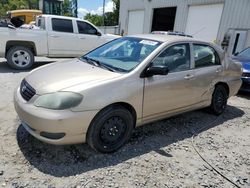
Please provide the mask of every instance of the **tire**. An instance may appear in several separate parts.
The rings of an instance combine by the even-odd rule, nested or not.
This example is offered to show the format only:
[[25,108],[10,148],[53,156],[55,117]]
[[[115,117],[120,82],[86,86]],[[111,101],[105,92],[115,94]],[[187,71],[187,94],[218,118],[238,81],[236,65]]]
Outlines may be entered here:
[[216,86],[212,96],[212,102],[211,100],[210,110],[213,114],[218,115],[222,114],[225,111],[227,104],[228,95],[225,87],[221,85],[217,85],[219,86]]
[[11,47],[8,51],[6,57],[8,65],[13,68],[19,70],[24,70],[29,68],[33,65],[34,61],[34,55],[30,48],[25,47],[21,46],[14,46],[16,47]]
[[95,117],[90,125],[87,135],[87,141],[90,146],[90,147],[99,152],[104,153],[109,153],[113,152],[117,150],[121,147],[127,142],[131,135],[134,127],[134,122],[133,117],[131,114],[128,110],[121,106],[113,106],[103,110]]

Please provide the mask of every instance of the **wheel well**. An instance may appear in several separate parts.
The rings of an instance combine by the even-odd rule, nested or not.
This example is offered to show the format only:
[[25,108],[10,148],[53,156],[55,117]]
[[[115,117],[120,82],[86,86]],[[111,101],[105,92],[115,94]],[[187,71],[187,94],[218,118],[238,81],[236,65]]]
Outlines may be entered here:
[[21,46],[25,47],[30,48],[33,53],[36,57],[36,54],[37,56],[36,49],[34,42],[26,41],[8,41],[6,45],[5,54],[5,58],[9,49],[15,46]]
[[230,90],[228,84],[224,82],[218,82],[215,86],[215,87],[219,85],[223,86],[226,90],[228,96],[229,96]]
[[103,110],[110,107],[115,106],[121,106],[128,110],[132,115],[134,120],[134,128],[136,124],[137,115],[135,110],[133,106],[127,103],[123,102],[116,102],[118,103],[114,103],[107,106],[103,109],[101,110]]

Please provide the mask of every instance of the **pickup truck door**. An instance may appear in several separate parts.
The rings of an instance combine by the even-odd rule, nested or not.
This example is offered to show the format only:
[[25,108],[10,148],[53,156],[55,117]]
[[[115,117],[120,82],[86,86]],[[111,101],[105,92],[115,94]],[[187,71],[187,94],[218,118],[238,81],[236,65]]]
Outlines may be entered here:
[[77,44],[78,47],[81,51],[81,55],[85,54],[86,53],[107,42],[100,32],[94,27],[90,24],[84,21],[77,21],[78,34],[78,38],[79,40]]
[[48,32],[48,42],[49,56],[52,57],[74,57],[78,56],[80,50],[76,44],[78,43],[78,36],[73,26],[73,21],[70,19],[52,18],[51,21],[51,27]]

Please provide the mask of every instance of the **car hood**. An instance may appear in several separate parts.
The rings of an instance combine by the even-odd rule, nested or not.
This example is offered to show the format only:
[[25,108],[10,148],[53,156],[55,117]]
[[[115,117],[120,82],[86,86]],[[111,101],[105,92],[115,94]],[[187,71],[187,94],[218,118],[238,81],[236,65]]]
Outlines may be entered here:
[[121,74],[117,73],[91,65],[78,59],[74,59],[74,60],[62,62],[55,63],[41,67],[32,71],[25,79],[36,91],[37,95],[59,91],[80,84],[85,84],[87,85],[94,84],[121,76]]
[[105,39],[108,40],[106,41],[113,40],[119,38],[121,38],[121,36],[112,34],[103,34]]
[[248,71],[249,73],[250,71],[250,58],[242,57],[238,56],[234,56],[233,59],[233,60],[238,61],[242,64],[243,69]]

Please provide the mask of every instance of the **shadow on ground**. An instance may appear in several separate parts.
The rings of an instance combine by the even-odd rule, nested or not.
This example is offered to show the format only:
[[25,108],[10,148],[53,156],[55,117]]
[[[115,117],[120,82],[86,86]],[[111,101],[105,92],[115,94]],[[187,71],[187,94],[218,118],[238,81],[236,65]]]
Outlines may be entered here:
[[243,91],[239,91],[237,95],[239,97],[244,98],[250,100],[250,92]]
[[25,129],[20,125],[17,131],[16,138],[21,151],[30,164],[42,172],[57,177],[66,177],[105,167],[113,166],[135,157],[143,155],[150,152],[155,152],[166,157],[174,157],[162,148],[169,145],[188,138],[191,138],[194,133],[200,133],[213,127],[218,126],[224,122],[244,115],[244,111],[229,105],[224,114],[218,117],[207,113],[203,111],[196,111],[177,116],[137,128],[134,133],[128,144],[127,144],[118,151],[112,154],[102,154],[95,152],[86,144],[66,146],[55,146],[46,144],[41,142],[29,135]]
[[26,70],[17,70],[9,67],[7,63],[5,62],[0,62],[0,73],[16,73],[27,72],[31,71],[31,70],[36,68],[47,64],[50,63],[56,62],[56,59],[55,61],[51,60],[49,61],[41,61],[41,62],[39,61],[35,62],[33,66],[30,68]]

